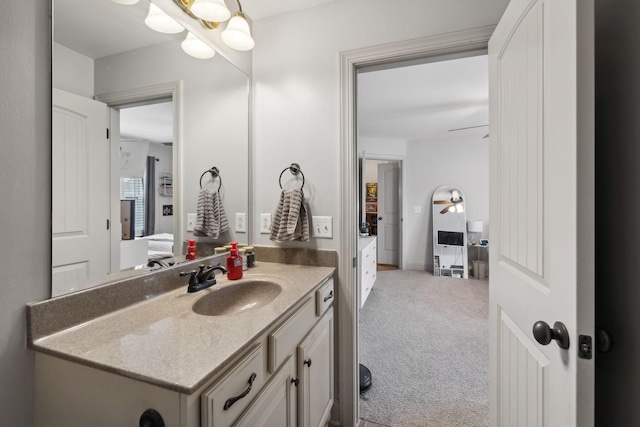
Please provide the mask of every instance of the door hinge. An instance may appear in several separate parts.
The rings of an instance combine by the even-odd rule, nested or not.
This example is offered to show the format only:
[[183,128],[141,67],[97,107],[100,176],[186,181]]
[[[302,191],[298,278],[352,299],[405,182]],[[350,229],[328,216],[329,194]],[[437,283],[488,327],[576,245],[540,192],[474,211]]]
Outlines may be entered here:
[[578,357],[584,359],[592,359],[592,337],[587,335],[579,335],[578,348]]
[[107,230],[111,229],[110,228],[110,221],[108,218],[106,221]]
[[356,268],[357,264],[357,257],[354,257],[352,261],[352,267],[355,268]]
[[108,127],[106,130],[106,139],[110,139],[110,132]]

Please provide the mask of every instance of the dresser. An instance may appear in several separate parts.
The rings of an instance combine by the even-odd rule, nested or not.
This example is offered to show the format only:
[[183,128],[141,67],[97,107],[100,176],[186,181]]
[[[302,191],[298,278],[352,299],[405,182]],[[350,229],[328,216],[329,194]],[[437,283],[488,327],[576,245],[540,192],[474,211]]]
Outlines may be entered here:
[[359,237],[358,244],[359,262],[358,277],[358,281],[360,288],[360,308],[363,307],[376,279],[377,263],[377,238],[374,236],[369,236],[367,237]]

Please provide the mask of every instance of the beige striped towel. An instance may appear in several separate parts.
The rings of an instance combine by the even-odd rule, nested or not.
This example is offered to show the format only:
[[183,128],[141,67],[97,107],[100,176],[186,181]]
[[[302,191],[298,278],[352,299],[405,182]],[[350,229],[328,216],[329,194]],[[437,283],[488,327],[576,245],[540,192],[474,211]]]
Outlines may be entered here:
[[196,236],[207,236],[216,239],[223,233],[229,230],[230,226],[219,195],[218,191],[211,191],[207,189],[202,189],[199,194],[197,206],[197,216],[193,234]]
[[302,241],[309,241],[309,224],[307,212],[304,203],[304,195],[302,189],[295,189],[291,190],[283,190],[281,194],[280,200],[272,221],[270,239],[276,241],[291,241],[295,240]]

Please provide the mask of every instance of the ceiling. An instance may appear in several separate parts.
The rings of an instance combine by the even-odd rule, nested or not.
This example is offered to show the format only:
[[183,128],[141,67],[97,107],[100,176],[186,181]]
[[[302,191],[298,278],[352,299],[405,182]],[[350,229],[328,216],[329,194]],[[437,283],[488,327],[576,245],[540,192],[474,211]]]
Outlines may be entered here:
[[163,144],[173,143],[173,101],[126,108],[120,109],[120,131],[121,139],[140,139]]
[[480,142],[488,131],[488,106],[488,64],[486,55],[477,56],[368,72],[358,73],[357,118],[359,137],[409,141],[433,141],[452,140],[462,137],[477,138]]

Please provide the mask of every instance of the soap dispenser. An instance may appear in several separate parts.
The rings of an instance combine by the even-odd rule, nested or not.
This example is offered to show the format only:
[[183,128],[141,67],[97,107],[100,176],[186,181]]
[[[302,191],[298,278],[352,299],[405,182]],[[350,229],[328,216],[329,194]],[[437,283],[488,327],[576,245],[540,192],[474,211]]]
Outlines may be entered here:
[[231,242],[231,247],[230,254],[227,258],[227,268],[228,272],[226,277],[231,280],[234,280],[242,278],[243,272],[243,259],[239,254],[237,246],[239,242]]
[[191,260],[195,260],[197,256],[196,249],[196,240],[194,239],[188,239],[185,241],[189,244],[188,245],[186,256],[186,259]]

